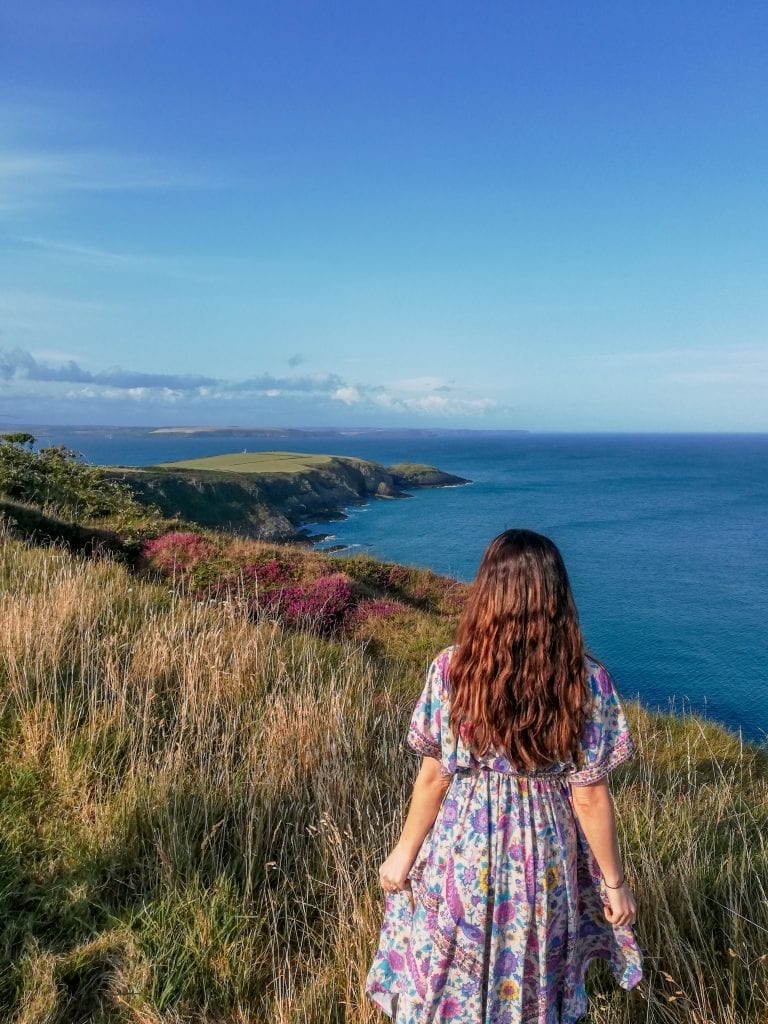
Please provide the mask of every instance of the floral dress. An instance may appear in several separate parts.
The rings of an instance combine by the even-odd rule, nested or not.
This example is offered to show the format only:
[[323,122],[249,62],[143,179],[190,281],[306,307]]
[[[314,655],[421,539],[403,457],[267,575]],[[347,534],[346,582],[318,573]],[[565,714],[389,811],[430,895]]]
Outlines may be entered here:
[[559,761],[535,773],[518,774],[506,758],[492,755],[478,761],[461,735],[455,738],[447,726],[449,708],[448,667],[453,647],[448,647],[432,662],[410,723],[405,745],[416,754],[438,758],[451,783],[409,874],[416,907],[412,910],[408,892],[385,893],[384,917],[377,949],[366,980],[366,995],[397,1024],[425,1024],[448,1021],[458,1024],[573,1024],[588,1012],[584,981],[587,964],[596,957],[606,960],[618,985],[630,990],[642,979],[642,957],[632,926],[613,926],[604,915],[606,892],[600,871],[571,805],[570,786],[595,782],[634,753],[634,746],[612,677],[602,665],[587,656],[592,708],[582,731],[583,765]]

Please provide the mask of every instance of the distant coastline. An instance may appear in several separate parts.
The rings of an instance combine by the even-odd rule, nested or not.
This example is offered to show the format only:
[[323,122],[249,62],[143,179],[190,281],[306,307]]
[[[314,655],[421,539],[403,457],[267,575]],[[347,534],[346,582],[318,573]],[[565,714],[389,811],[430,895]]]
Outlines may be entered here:
[[121,435],[139,437],[204,435],[208,436],[237,437],[381,437],[402,438],[456,437],[520,435],[526,435],[535,432],[524,428],[455,428],[369,427],[345,427],[223,426],[207,425],[135,426],[102,424],[98,425],[76,424],[25,423],[15,425],[13,429],[30,431],[38,436],[47,431],[72,434],[91,434],[105,436]]
[[354,428],[324,427],[310,428],[268,427],[171,426],[167,427],[145,428],[148,435],[188,435],[201,434],[217,436],[292,437],[343,436],[470,436],[478,433],[497,434],[528,434],[530,430],[520,429],[499,430],[456,428],[445,429],[435,428],[376,428],[366,427]]

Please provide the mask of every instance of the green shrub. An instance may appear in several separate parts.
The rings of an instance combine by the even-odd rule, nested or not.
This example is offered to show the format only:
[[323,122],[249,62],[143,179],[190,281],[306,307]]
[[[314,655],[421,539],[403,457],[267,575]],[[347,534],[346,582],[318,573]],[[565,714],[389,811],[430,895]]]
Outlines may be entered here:
[[63,445],[53,445],[34,450],[36,440],[33,435],[25,433],[0,434],[0,492],[15,500],[31,504],[49,514],[80,522],[119,517],[128,520],[145,520],[152,512],[138,503],[127,485],[106,479],[102,469],[84,462],[81,454]]

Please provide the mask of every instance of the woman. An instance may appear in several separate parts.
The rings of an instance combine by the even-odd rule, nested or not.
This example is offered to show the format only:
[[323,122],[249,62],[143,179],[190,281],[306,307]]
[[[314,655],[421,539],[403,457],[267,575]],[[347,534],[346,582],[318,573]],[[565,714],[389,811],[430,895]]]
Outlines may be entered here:
[[607,960],[618,985],[630,990],[642,978],[642,955],[632,930],[637,910],[621,865],[608,772],[633,754],[634,746],[612,677],[585,649],[567,573],[558,549],[548,538],[528,530],[508,530],[494,538],[485,553],[455,635],[455,643],[434,658],[410,723],[406,745],[423,758],[400,839],[379,869],[386,904],[379,945],[365,985],[368,997],[399,1024],[451,1021],[457,1024],[572,1024],[588,1012],[583,978],[589,961],[597,956]]

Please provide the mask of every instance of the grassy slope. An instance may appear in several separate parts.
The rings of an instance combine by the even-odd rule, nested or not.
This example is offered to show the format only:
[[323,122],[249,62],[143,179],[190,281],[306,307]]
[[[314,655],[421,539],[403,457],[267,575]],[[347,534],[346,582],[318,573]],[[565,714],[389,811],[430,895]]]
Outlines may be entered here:
[[158,468],[179,468],[242,473],[296,473],[326,465],[332,461],[332,457],[328,455],[319,455],[274,451],[265,452],[237,453],[164,463],[159,464]]
[[[249,622],[234,605],[191,601],[162,583],[143,582],[114,563],[81,561],[54,549],[34,550],[6,537],[0,549],[0,918],[3,930],[0,1015],[19,1024],[89,1021],[374,1024],[382,1019],[361,996],[381,916],[376,869],[397,832],[417,762],[401,745],[428,651],[444,643],[441,621],[422,612],[418,658],[403,635],[397,657],[384,660],[358,638],[336,641],[285,631],[271,621]],[[591,1024],[763,1024],[768,1017],[768,756],[711,723],[650,713],[627,702],[639,756],[613,774],[625,858],[640,906],[638,933],[647,954],[645,983],[628,997],[594,972]]]

